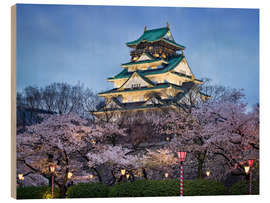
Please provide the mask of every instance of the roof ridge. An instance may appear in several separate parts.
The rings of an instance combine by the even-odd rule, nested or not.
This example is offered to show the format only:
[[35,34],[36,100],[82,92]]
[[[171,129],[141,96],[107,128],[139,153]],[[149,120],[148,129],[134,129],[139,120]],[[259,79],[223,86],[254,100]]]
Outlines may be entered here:
[[157,31],[158,30],[165,29],[169,30],[169,28],[165,27],[160,27],[162,28],[158,28],[147,30],[143,31],[146,32]]

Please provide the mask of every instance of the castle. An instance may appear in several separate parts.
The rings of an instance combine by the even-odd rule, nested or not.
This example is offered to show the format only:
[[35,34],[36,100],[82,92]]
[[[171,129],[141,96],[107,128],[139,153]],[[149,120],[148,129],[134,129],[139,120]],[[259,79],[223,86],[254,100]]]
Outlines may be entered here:
[[98,116],[109,112],[113,113],[120,112],[145,111],[159,109],[171,109],[188,104],[188,94],[195,91],[204,101],[208,96],[196,90],[196,86],[202,84],[201,80],[196,79],[187,62],[184,52],[186,47],[175,42],[169,27],[167,22],[167,26],[161,28],[149,30],[145,27],[142,35],[136,40],[125,43],[131,49],[130,55],[132,59],[128,62],[121,65],[123,70],[115,76],[106,79],[114,84],[114,89],[99,93],[98,95],[105,98],[106,104],[103,108],[93,113]]

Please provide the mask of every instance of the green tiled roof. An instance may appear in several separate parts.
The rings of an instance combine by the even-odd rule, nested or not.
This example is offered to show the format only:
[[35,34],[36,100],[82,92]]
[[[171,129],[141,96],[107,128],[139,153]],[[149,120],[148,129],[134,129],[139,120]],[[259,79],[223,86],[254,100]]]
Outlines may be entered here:
[[173,84],[167,83],[162,83],[164,84],[159,84],[153,87],[149,87],[135,88],[129,88],[121,90],[118,90],[118,88],[115,88],[104,92],[98,93],[101,94],[111,93],[126,92],[139,91],[146,90],[161,89],[170,87],[170,84],[173,88],[178,89],[182,89],[181,87]]
[[[163,66],[165,67],[161,68],[154,69],[148,70],[143,70],[139,71],[139,69],[137,72],[144,76],[147,75],[158,74],[167,72],[171,70],[177,66],[182,60],[184,57],[185,56],[181,55],[180,56],[173,58],[168,61],[167,62],[169,63]],[[128,72],[127,68],[126,70],[125,68],[124,70],[120,72],[120,73],[113,77],[107,79],[115,79],[126,78],[130,77],[133,73],[134,72]]]
[[165,28],[161,28],[149,30],[144,31],[144,33],[136,40],[129,42],[125,43],[128,45],[126,46],[131,46],[136,45],[143,41],[152,42],[157,41],[162,39],[166,42],[177,47],[182,48],[180,49],[185,49],[185,47],[175,42],[164,38],[164,36],[168,33],[169,29],[168,27],[163,27]]
[[135,45],[139,43],[143,40],[148,41],[146,42],[151,42],[156,41],[160,39],[166,35],[166,33],[170,30],[167,27],[163,28],[148,30],[144,31],[143,35],[140,36],[137,40],[125,43],[128,45]]
[[185,74],[173,71],[172,73],[182,77],[185,77],[191,79],[192,77],[193,76],[185,75]]
[[[172,72],[172,73],[182,77],[185,77],[191,79],[192,77],[193,76],[185,75],[185,74],[173,71]],[[199,82],[203,82],[203,81],[199,79],[194,79]]]
[[148,60],[138,61],[121,64],[121,66],[127,66],[139,64],[150,63],[164,60],[160,58],[156,58],[158,59]]
[[175,42],[167,39],[163,38],[163,40],[170,44],[177,46],[183,49],[187,48],[186,47]]

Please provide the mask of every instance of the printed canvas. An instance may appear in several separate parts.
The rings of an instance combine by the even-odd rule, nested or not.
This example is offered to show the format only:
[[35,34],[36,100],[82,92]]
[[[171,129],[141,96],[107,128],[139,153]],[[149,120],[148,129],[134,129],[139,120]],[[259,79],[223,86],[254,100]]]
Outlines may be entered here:
[[259,17],[259,9],[163,7],[65,5],[18,4],[12,8],[13,42],[16,78],[15,106],[14,157],[14,193],[18,199],[67,198],[140,197],[185,196],[226,195],[259,195]]

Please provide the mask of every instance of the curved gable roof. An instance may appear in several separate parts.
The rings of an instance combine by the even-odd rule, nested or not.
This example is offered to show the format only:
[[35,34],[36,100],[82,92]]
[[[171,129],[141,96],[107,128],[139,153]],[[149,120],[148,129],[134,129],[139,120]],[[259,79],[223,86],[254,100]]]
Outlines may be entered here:
[[144,33],[136,40],[129,42],[125,43],[129,46],[130,45],[136,45],[140,43],[140,42],[144,40],[148,42],[151,42],[156,41],[160,39],[166,35],[169,30],[166,26],[165,28],[161,28],[149,30],[144,31]]
[[185,46],[183,46],[177,43],[173,40],[171,40],[167,39],[167,35],[170,30],[168,27],[164,27],[162,28],[147,30],[145,30],[143,34],[136,40],[129,42],[126,43],[127,46],[135,46],[143,41],[152,42],[154,42],[160,40],[166,41],[165,42],[177,47],[181,49],[185,49]]

